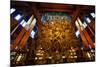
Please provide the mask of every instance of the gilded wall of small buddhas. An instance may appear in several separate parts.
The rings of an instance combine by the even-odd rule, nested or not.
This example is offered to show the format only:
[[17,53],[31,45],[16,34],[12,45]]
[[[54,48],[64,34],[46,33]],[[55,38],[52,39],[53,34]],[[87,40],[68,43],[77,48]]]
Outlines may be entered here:
[[38,40],[37,38],[36,43],[37,47],[35,53],[36,57],[35,58],[36,64],[41,64],[52,63],[56,63],[71,62],[76,62],[78,57],[81,55],[77,54],[77,52],[81,53],[80,50],[80,45],[81,45],[79,41],[76,37],[74,32],[70,24],[70,23],[65,20],[57,20],[55,21],[47,22],[39,29],[38,33],[37,37],[38,35]]

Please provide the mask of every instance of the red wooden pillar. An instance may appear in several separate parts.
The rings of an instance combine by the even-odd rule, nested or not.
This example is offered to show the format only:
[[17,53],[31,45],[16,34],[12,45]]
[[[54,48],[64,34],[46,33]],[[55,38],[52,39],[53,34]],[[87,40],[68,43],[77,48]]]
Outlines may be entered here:
[[20,49],[22,49],[25,45],[26,44],[31,32],[33,29],[35,25],[36,21],[36,19],[34,19],[31,23],[28,30],[27,30],[25,34],[21,40],[21,41],[18,47]]
[[88,33],[85,29],[80,29],[80,35],[83,42],[86,48],[91,48],[89,47],[94,48],[95,48],[94,44],[91,38]]
[[76,6],[76,10],[74,11],[73,12],[72,18],[71,25],[73,28],[74,30],[75,28],[75,22],[79,16],[80,15],[80,11],[81,11],[79,6]]
[[11,46],[11,49],[15,49],[17,47],[20,42],[20,41],[25,33],[26,31],[24,27],[22,30],[16,38],[14,42]]
[[[11,51],[13,49],[17,49],[15,48],[19,49],[20,47],[18,46],[21,46],[24,41],[26,44],[26,40],[30,33],[31,32],[28,26],[30,25],[33,20],[33,14],[30,19],[28,21],[26,25],[19,34],[16,38],[14,42],[11,46]],[[32,26],[32,28],[33,28],[33,27]],[[32,29],[31,28],[31,30],[32,30]],[[26,38],[26,39],[25,40],[25,38]]]
[[27,41],[31,31],[29,29],[25,34],[21,40],[21,41],[18,46],[18,49],[22,49],[23,45],[24,47]]

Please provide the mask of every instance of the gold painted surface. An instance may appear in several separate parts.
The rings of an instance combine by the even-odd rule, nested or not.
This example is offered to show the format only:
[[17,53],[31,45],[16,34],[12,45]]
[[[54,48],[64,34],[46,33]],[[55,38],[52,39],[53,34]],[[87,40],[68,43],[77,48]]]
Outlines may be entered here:
[[[80,50],[80,43],[76,37],[72,28],[71,27],[69,22],[65,21],[53,21],[51,22],[46,22],[40,29],[38,33],[38,39],[36,41],[36,45],[38,45],[36,49],[36,53],[35,51],[36,57],[38,57],[36,61],[35,59],[37,65],[38,64],[43,64],[47,63],[47,59],[51,59],[50,62],[51,63],[59,63],[64,62],[63,58],[64,59],[68,62],[75,62],[78,56],[79,55],[75,53]],[[40,53],[42,54],[38,55],[36,54]],[[74,50],[77,48],[79,50]],[[44,53],[41,53],[42,51]],[[38,52],[39,51],[41,52]],[[40,58],[42,59],[39,59]]]

